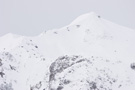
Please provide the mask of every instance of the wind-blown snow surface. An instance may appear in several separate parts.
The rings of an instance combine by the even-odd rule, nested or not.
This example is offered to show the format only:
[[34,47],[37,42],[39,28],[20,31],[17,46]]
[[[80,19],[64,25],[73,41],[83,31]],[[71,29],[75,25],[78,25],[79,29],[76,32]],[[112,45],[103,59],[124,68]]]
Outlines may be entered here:
[[118,25],[104,19],[92,12],[84,15],[80,16],[69,25],[59,29],[50,30],[46,32],[44,32],[38,36],[34,37],[28,37],[11,34],[8,34],[0,38],[0,90],[135,90],[135,32],[134,30],[124,27]]

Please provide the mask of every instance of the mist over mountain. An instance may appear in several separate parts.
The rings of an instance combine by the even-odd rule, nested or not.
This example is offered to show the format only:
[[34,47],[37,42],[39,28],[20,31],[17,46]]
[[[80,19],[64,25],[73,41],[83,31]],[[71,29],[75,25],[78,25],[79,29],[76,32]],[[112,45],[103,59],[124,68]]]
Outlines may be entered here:
[[0,90],[135,90],[135,46],[135,30],[130,29],[111,22],[102,18],[102,17],[93,12],[91,12],[80,16],[74,20],[71,24],[59,29],[55,29],[46,31],[37,36],[33,37],[28,37],[14,34],[10,33],[0,37]]

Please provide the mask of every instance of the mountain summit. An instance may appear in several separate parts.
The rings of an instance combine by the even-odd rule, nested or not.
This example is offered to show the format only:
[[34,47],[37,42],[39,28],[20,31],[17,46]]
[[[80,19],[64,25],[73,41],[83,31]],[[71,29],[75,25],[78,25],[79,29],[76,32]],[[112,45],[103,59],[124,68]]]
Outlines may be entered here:
[[96,14],[97,13],[92,12],[90,13],[88,13],[80,16],[75,19],[71,24],[71,25],[80,23],[88,21],[88,22],[94,19],[100,18],[101,17]]
[[80,16],[76,19],[70,24],[64,27],[59,29],[49,30],[46,32],[44,32],[38,36],[32,37],[21,36],[12,34],[8,34],[0,38],[0,90],[135,90],[135,47],[134,49],[135,43],[135,31],[131,29],[127,28],[111,22],[102,18],[98,15],[93,12],[92,13],[88,13]]

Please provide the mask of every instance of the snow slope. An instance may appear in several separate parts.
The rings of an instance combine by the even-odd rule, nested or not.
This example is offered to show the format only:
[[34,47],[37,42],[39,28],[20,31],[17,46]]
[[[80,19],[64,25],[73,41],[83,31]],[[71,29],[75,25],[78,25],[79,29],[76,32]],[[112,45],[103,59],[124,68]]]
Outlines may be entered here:
[[38,36],[34,37],[28,37],[11,34],[11,33],[4,36],[0,37],[0,90],[135,90],[135,47],[134,49],[135,43],[135,31],[131,29],[118,25],[102,18],[93,12],[92,13],[88,13],[80,16],[76,19],[70,24],[60,29],[51,30],[44,32]]

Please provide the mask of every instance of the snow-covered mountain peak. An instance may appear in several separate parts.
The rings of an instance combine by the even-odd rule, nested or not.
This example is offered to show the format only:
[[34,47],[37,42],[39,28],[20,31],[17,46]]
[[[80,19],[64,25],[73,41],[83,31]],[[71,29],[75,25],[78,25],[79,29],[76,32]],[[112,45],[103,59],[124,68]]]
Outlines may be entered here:
[[21,36],[19,35],[17,35],[12,33],[8,33],[5,35],[0,37],[1,38],[16,38]]
[[10,33],[0,37],[0,90],[135,90],[135,54],[134,56],[135,50],[135,34],[134,30],[129,29],[106,20],[102,18],[93,12],[91,12],[80,16],[69,25],[59,29],[55,29],[46,31],[35,37],[28,37],[16,35]]
[[74,20],[70,25],[72,25],[83,22],[88,22],[94,19],[96,20],[96,19],[101,17],[99,16],[95,13],[93,12],[89,12],[91,13],[88,13],[81,15]]
[[12,49],[19,45],[22,41],[24,37],[24,36],[12,34],[13,33],[9,33],[1,37],[0,38],[0,42],[1,42],[0,46],[0,50],[4,50],[3,49],[5,50],[5,48],[8,52],[11,48]]
[[12,36],[14,34],[12,33],[8,33],[2,36],[0,37]]

